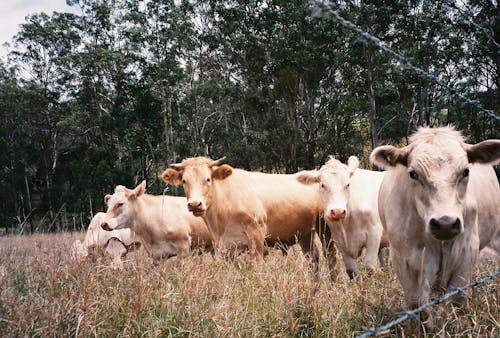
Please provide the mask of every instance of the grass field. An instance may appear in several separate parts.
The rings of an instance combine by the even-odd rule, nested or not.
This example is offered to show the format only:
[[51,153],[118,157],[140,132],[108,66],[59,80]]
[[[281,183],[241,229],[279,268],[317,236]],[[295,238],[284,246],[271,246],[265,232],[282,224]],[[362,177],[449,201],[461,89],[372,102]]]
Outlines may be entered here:
[[[377,326],[394,319],[403,308],[403,297],[401,288],[390,268],[378,272],[370,278],[363,277],[351,282],[343,271],[343,263],[339,260],[341,272],[336,283],[331,283],[323,269],[318,285],[310,274],[307,262],[299,251],[294,249],[287,257],[273,250],[262,264],[250,266],[248,262],[242,259],[231,262],[206,254],[181,260],[175,259],[155,263],[140,252],[132,254],[124,269],[117,270],[109,267],[105,258],[88,259],[78,263],[72,262],[69,254],[71,242],[84,236],[79,233],[0,237],[0,337],[66,336],[185,337],[251,337],[255,336],[274,337],[351,337],[363,333],[361,326]],[[500,337],[499,281],[495,280],[486,285],[475,289],[469,308],[461,312],[448,305],[435,309],[436,330],[428,336],[450,337]],[[418,326],[410,323],[398,327],[386,335],[406,337],[418,334]],[[476,277],[499,268],[497,263],[487,262],[478,266]]]

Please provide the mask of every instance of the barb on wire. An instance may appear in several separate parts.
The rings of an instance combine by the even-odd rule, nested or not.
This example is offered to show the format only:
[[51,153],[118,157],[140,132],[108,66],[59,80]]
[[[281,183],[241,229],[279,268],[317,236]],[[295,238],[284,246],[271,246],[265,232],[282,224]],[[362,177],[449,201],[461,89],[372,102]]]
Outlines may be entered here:
[[479,279],[475,280],[468,284],[462,287],[456,287],[450,292],[441,297],[435,298],[428,302],[429,303],[424,304],[416,309],[409,311],[404,311],[403,315],[392,321],[381,326],[372,328],[362,327],[365,332],[357,337],[359,338],[363,338],[372,336],[387,331],[391,328],[411,318],[417,318],[418,314],[423,311],[433,306],[438,305],[448,300],[458,294],[464,294],[466,289],[472,288],[485,283],[496,278],[500,273],[500,270],[493,274],[489,274]]
[[482,107],[478,100],[474,100],[467,97],[462,94],[456,89],[442,82],[435,76],[412,64],[411,59],[403,56],[386,46],[383,41],[365,31],[350,21],[342,17],[336,10],[332,9],[333,4],[328,1],[323,1],[317,2],[312,14],[312,18],[321,17],[326,14],[330,15],[332,17],[343,26],[355,32],[363,37],[363,38],[372,43],[378,48],[398,61],[404,68],[411,69],[421,77],[446,89],[446,90],[466,103],[477,108],[480,114],[486,115],[495,121],[500,121],[500,117],[492,110],[488,109]]

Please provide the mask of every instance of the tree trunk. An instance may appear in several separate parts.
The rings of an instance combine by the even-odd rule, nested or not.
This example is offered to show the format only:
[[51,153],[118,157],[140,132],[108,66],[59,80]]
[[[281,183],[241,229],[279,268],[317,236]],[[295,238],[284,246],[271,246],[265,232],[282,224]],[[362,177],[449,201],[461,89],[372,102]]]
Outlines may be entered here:
[[[498,45],[493,45],[494,50],[492,54],[493,54],[494,61],[496,66],[496,88],[497,94],[494,98],[494,107],[500,107],[500,53]],[[500,45],[500,4],[497,0],[496,12],[496,16],[497,20],[495,20],[495,24],[493,28],[493,37],[495,42]]]
[[162,93],[163,99],[162,108],[162,112],[164,124],[164,130],[166,157],[167,163],[171,163],[175,161],[174,155],[172,147],[172,129],[171,125],[172,119],[171,95],[163,85],[162,87]]
[[292,141],[290,145],[290,161],[288,161],[289,165],[287,169],[287,173],[293,173],[297,171],[297,154],[298,132],[298,123],[295,112],[295,104],[288,104],[288,113],[290,120],[292,124]]
[[[24,177],[26,193],[26,197],[28,210],[28,215],[30,215],[32,210],[31,197],[28,181],[28,179],[25,171]],[[33,227],[33,223],[30,219],[29,223],[30,227],[30,231],[32,234],[34,230]]]
[[374,79],[373,74],[375,63],[374,47],[369,44],[367,44],[365,48],[367,73],[367,87],[368,91],[369,111],[370,122],[371,136],[371,145],[373,150],[378,144],[378,139],[376,123],[376,104],[374,90]]
[[423,126],[426,116],[427,105],[428,89],[426,82],[421,88],[420,91],[420,97],[419,112],[418,123],[417,121],[418,126]]

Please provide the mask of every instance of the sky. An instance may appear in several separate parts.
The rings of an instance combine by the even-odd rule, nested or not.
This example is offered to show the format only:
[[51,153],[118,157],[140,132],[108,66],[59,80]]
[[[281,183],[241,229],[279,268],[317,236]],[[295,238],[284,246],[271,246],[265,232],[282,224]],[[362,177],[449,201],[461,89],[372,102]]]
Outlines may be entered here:
[[8,48],[4,46],[5,41],[10,43],[12,38],[16,33],[20,24],[25,23],[25,17],[30,14],[45,12],[50,15],[51,15],[53,11],[64,12],[72,12],[77,13],[76,9],[66,5],[66,0],[0,0],[0,57],[4,59],[8,52]]

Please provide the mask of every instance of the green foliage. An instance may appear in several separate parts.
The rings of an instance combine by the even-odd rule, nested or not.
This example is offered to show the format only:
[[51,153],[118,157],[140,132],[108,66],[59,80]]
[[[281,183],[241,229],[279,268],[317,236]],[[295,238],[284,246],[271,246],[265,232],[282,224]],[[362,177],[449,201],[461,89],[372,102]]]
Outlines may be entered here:
[[[360,155],[366,167],[374,134],[380,143],[405,144],[408,136],[420,125],[455,124],[473,142],[500,136],[498,124],[452,96],[445,90],[400,67],[390,58],[333,20],[310,18],[311,9],[308,2],[245,0],[223,1],[149,1],[69,0],[69,4],[82,10],[79,15],[67,13],[31,13],[13,39],[13,47],[6,63],[0,65],[0,141],[0,226],[27,231],[86,227],[89,215],[105,208],[102,198],[118,184],[134,186],[143,179],[148,179],[148,191],[161,194],[166,186],[156,177],[167,165],[195,155],[226,156],[229,164],[253,170],[288,172],[318,167],[332,154],[345,161],[352,154]],[[345,17],[385,42],[387,46],[412,59],[413,63],[488,108],[498,111],[500,94],[500,63],[497,52],[500,41],[498,6],[487,1],[473,0],[454,5],[426,0],[413,1],[339,1],[336,8]],[[371,102],[375,105],[375,118],[370,120]],[[173,188],[169,193],[182,194],[182,190]]]

